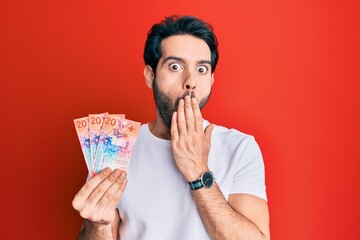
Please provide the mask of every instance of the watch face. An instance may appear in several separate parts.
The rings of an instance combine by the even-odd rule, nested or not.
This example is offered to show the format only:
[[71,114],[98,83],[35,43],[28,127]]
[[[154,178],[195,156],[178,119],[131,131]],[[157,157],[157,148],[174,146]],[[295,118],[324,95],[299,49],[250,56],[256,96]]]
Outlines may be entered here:
[[210,188],[213,184],[214,182],[214,178],[211,172],[205,172],[202,176],[201,180],[203,184],[206,188]]

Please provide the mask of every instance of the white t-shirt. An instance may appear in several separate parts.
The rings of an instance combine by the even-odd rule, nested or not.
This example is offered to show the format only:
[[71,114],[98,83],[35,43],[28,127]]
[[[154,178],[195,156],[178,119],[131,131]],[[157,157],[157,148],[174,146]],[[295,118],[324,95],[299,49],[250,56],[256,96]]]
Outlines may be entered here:
[[[188,184],[176,167],[171,150],[171,141],[158,138],[151,133],[147,124],[141,126],[138,138],[128,170],[128,182],[127,187],[118,205],[121,221],[120,230],[120,240],[187,240],[194,239],[201,240],[210,238],[200,218]],[[253,137],[232,129],[217,126],[212,130],[211,145],[208,162],[208,167],[214,174],[216,181],[227,201],[230,194],[243,193],[254,195],[267,200],[266,196],[263,159],[259,148]],[[204,126],[208,125],[208,121],[204,121]]]

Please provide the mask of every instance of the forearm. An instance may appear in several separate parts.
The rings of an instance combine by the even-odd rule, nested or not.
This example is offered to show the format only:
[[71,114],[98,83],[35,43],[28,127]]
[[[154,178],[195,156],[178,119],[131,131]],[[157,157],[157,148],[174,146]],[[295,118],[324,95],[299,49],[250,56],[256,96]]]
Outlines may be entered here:
[[85,219],[84,224],[78,237],[78,240],[95,240],[93,239],[100,240],[113,240],[113,237],[112,228],[111,224],[96,224],[92,223]]
[[212,239],[232,240],[233,239],[240,240],[244,239],[249,240],[263,240],[267,239],[257,226],[244,216],[232,208],[225,199],[220,190],[217,184],[214,184],[211,189],[204,188],[193,192],[193,197],[196,203],[200,215],[206,228]]

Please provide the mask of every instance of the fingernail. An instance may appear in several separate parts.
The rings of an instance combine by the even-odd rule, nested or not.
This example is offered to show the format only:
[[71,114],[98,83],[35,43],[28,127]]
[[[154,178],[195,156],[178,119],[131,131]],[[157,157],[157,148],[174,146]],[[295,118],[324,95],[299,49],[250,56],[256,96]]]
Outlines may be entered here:
[[122,172],[120,177],[123,178],[127,177],[126,176],[126,172],[124,171]]
[[111,173],[111,169],[110,168],[106,168],[103,173],[105,174],[103,175],[109,175]]
[[118,169],[117,169],[113,172],[113,176],[116,177],[120,176],[121,171]]

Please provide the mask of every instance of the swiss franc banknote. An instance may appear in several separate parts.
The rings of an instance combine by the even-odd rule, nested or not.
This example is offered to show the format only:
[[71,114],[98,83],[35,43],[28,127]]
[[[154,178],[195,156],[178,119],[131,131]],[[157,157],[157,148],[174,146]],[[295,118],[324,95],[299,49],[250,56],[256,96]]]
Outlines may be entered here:
[[91,171],[92,166],[91,159],[90,145],[89,130],[89,121],[88,117],[82,117],[84,118],[79,118],[74,120],[74,122],[76,130],[80,144],[87,167],[90,173]]
[[130,120],[118,115],[107,115],[104,122],[103,129],[102,127],[97,153],[95,159],[94,172],[97,173],[106,167],[115,168],[126,170],[130,160],[132,151],[137,138],[140,125],[141,123]]
[[103,125],[104,119],[108,113],[102,113],[100,114],[89,114],[89,131],[90,145],[91,165],[91,171],[89,172],[93,172],[94,163],[97,150],[100,137],[101,130]]
[[[117,168],[126,170],[131,158],[131,156],[138,134],[141,123],[134,121],[125,119],[125,114],[114,114],[103,113],[99,114],[91,114],[87,117],[76,119],[74,121],[89,172],[91,177],[103,169],[109,167],[113,169]],[[85,125],[85,121],[87,124],[87,131],[83,124]]]
[[[108,141],[105,141],[106,144],[104,144],[105,148],[104,147],[105,156],[104,160],[100,169],[108,167],[114,168],[113,167],[125,170],[127,170],[127,167],[129,164],[133,150],[139,131],[140,123],[130,120],[122,118],[119,118],[121,128],[114,130]],[[117,148],[121,149],[118,151],[112,151]]]

